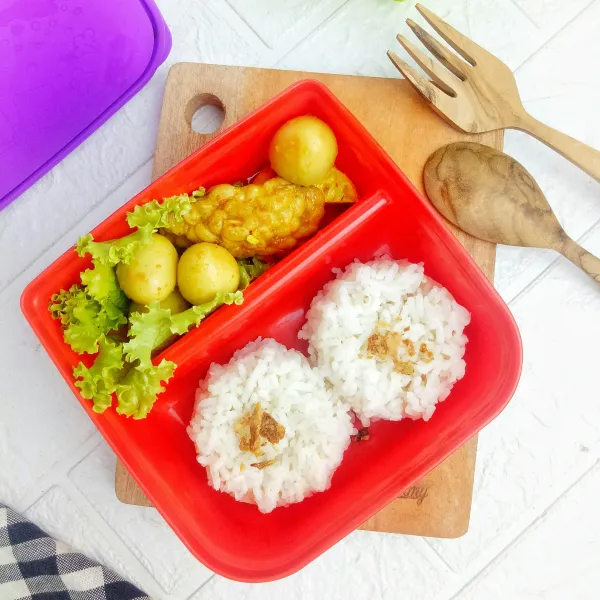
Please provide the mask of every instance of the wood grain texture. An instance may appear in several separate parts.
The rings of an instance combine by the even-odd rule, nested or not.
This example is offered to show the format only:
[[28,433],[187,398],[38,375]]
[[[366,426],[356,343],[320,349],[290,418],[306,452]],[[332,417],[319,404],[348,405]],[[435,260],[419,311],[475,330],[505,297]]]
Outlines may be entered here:
[[600,182],[600,152],[538,121],[526,112],[521,100],[513,73],[503,62],[452,27],[422,5],[417,4],[417,9],[435,30],[463,59],[449,51],[410,18],[407,23],[419,40],[433,55],[434,61],[400,34],[398,40],[410,55],[431,79],[430,81],[393,52],[388,52],[388,56],[396,67],[441,116],[465,132],[480,133],[509,128],[517,129],[532,135],[578,166]]
[[[419,190],[423,192],[423,168],[428,157],[439,147],[458,140],[473,139],[501,149],[503,138],[502,133],[468,136],[451,127],[436,116],[406,81],[398,80],[182,63],[173,66],[169,74],[163,104],[153,171],[154,178],[158,177],[215,135],[199,135],[190,129],[191,114],[203,101],[217,104],[225,109],[224,129],[294,82],[308,78],[321,80],[339,97],[390,154]],[[362,529],[438,537],[457,537],[467,532],[470,513],[477,441],[475,437],[427,476],[363,525]],[[451,226],[452,230],[491,280],[494,272],[495,245],[475,239]],[[151,505],[122,465],[118,464],[115,484],[118,498],[124,502],[146,506]]]
[[600,284],[600,259],[593,255],[570,238],[566,238],[563,242],[562,248],[559,250],[567,259],[580,268],[593,279]]
[[600,282],[600,260],[581,247],[566,234],[555,215],[542,191],[528,171],[513,158],[488,146],[469,142],[456,142],[438,149],[428,160],[424,169],[424,183],[427,195],[439,212],[460,229],[480,239],[499,244],[552,249],[561,253],[595,280]]

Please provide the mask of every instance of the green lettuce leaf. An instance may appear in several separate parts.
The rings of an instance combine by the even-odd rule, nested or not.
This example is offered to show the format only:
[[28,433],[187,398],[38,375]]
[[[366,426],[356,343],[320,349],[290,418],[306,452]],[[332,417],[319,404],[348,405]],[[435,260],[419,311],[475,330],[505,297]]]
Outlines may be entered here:
[[176,366],[173,362],[162,360],[159,365],[144,366],[140,365],[135,366],[127,373],[116,387],[116,392],[118,400],[117,413],[137,420],[145,418],[149,413],[159,394],[166,390],[161,382],[167,383],[173,375]]
[[81,391],[82,397],[93,401],[93,411],[100,413],[104,412],[112,403],[112,393],[116,390],[119,377],[123,368],[123,351],[122,344],[114,342],[102,335],[98,342],[99,352],[92,366],[88,368],[81,362],[73,369],[73,374],[76,380],[75,384]]
[[224,304],[228,305],[233,304],[239,305],[243,303],[243,295],[241,291],[237,291],[233,293],[219,293],[212,301],[199,305],[194,306],[182,312],[175,315],[171,315],[171,325],[170,329],[173,334],[182,335],[186,333],[193,326],[198,326],[203,319]]
[[81,274],[81,283],[87,287],[87,294],[94,300],[101,304],[110,319],[114,321],[114,330],[127,322],[126,314],[129,306],[129,300],[119,286],[114,268],[94,261],[94,269],[88,269]]
[[65,341],[76,353],[97,353],[98,343],[101,337],[119,328],[127,322],[127,312],[129,301],[118,285],[114,268],[94,262],[94,267],[81,274],[82,285],[77,284],[52,296],[49,308],[52,317],[61,321]]
[[76,250],[77,254],[82,257],[89,253],[95,263],[110,266],[114,266],[121,262],[128,263],[135,251],[140,247],[151,241],[154,230],[151,226],[147,225],[128,235],[118,239],[111,240],[104,242],[95,242],[91,233],[81,237],[77,240]]
[[53,294],[49,306],[49,311],[54,319],[59,320],[63,326],[68,326],[73,318],[73,310],[82,297],[87,300],[87,296],[85,290],[81,285],[76,284],[67,290],[61,289],[59,293]]
[[251,281],[263,274],[269,267],[268,263],[263,262],[256,258],[249,259],[237,260],[240,273],[240,279],[239,290],[243,290],[247,288]]
[[102,336],[110,332],[112,327],[106,315],[98,304],[90,300],[88,300],[73,308],[73,320],[64,330],[63,334],[65,342],[78,354],[86,353],[93,354],[98,351],[98,343]]
[[202,188],[194,192],[191,197],[187,194],[183,194],[166,198],[161,201],[154,200],[142,205],[135,207],[133,211],[127,214],[127,221],[130,227],[143,227],[150,226],[155,230],[162,228],[167,228],[175,222],[181,222],[186,214],[191,210],[193,202],[197,199],[205,195],[205,190]]
[[173,316],[170,310],[161,308],[157,302],[148,305],[148,311],[143,313],[134,313],[130,315],[129,341],[124,344],[124,351],[128,361],[132,363],[137,362],[143,367],[150,366],[153,351],[162,346],[174,335],[184,335],[191,327],[199,325],[202,320],[223,304],[241,304],[243,300],[243,294],[239,291],[234,293],[220,293],[212,301],[192,307]]
[[62,290],[57,294],[53,295],[49,306],[49,310],[53,318],[60,320],[63,327],[63,333],[65,341],[77,353],[88,353],[93,354],[98,351],[98,343],[102,336],[117,328],[122,324],[126,322],[126,318],[122,312],[116,312],[110,316],[101,303],[90,297],[85,286],[79,285],[73,285],[68,291]]
[[172,337],[171,326],[171,311],[160,307],[157,301],[148,305],[148,311],[143,313],[136,312],[130,315],[129,341],[123,345],[129,362],[139,361],[141,367],[148,367],[152,365],[151,358],[153,350],[161,346]]

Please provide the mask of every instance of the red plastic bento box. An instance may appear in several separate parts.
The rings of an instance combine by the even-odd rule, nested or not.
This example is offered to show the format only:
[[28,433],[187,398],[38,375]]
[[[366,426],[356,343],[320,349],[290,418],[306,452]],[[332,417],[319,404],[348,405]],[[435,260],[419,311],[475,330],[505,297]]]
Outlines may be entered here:
[[[47,309],[51,294],[76,282],[89,263],[70,250],[28,285],[22,296],[22,311],[65,379],[109,444],[171,527],[199,560],[217,573],[233,579],[254,582],[277,579],[297,571],[357,527],[446,458],[500,413],[512,396],[520,374],[522,354],[518,330],[510,312],[478,267],[429,205],[366,130],[324,85],[313,80],[294,84],[165,174],[91,232],[100,241],[127,234],[126,213],[146,201],[250,177],[268,162],[268,145],[276,129],[292,117],[311,113],[331,125],[339,144],[337,166],[351,177],[359,192],[360,200],[253,283],[246,291],[243,305],[223,307],[161,354],[179,365],[174,376],[147,419],[138,422],[119,416],[111,408],[99,416],[73,385],[72,368],[81,359],[64,343],[59,323],[52,320]],[[195,388],[211,362],[227,362],[235,351],[258,336],[271,337],[290,347],[305,350],[307,346],[296,338],[311,300],[324,283],[333,278],[332,268],[345,266],[356,258],[365,261],[382,252],[414,262],[424,262],[426,273],[443,285],[472,313],[472,323],[467,327],[466,375],[428,421],[375,422],[368,443],[351,444],[333,478],[330,489],[289,507],[262,515],[255,506],[238,502],[208,486],[205,469],[196,462],[195,448],[185,431],[193,410]]]

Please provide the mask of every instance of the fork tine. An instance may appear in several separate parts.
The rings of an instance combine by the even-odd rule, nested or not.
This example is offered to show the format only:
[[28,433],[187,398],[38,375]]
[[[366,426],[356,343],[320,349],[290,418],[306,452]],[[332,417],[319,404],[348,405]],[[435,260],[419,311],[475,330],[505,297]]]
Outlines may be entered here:
[[427,56],[401,35],[397,35],[397,39],[409,54],[419,65],[432,80],[434,84],[447,94],[453,97],[457,95],[453,85],[460,84],[460,80],[457,79],[437,63]]
[[477,62],[476,57],[483,58],[491,55],[487,51],[449,25],[439,17],[419,3],[415,6],[419,12],[443,39],[459,54],[474,67]]
[[441,92],[432,82],[426,79],[419,73],[411,67],[392,51],[387,51],[388,56],[395,66],[422,96],[442,112],[447,114],[451,109],[450,102],[454,99],[446,94]]
[[424,46],[430,51],[435,58],[457,77],[463,81],[465,81],[467,77],[465,72],[468,68],[468,64],[462,60],[443,46],[432,36],[419,25],[411,19],[407,19],[406,23]]

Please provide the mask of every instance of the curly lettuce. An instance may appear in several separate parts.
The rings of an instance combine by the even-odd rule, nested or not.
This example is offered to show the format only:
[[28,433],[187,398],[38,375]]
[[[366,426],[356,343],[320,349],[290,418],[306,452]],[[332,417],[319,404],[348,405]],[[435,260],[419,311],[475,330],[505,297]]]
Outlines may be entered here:
[[139,364],[145,367],[152,364],[151,360],[153,351],[161,346],[172,337],[171,326],[171,311],[160,307],[158,301],[148,305],[148,311],[132,313],[129,320],[129,341],[124,344],[124,350],[130,362],[138,361]]
[[117,278],[115,268],[99,263],[94,262],[93,268],[85,270],[80,276],[81,282],[87,289],[87,293],[90,297],[101,305],[111,319],[116,321],[116,328],[121,325],[126,323],[126,314],[128,310],[130,301],[120,287]]
[[185,194],[178,195],[166,198],[161,201],[153,200],[142,205],[135,207],[133,211],[127,214],[127,221],[130,227],[136,227],[140,228],[151,227],[155,230],[163,228],[167,228],[175,222],[182,222],[186,214],[190,212],[194,202],[205,195],[204,187],[192,192],[192,196]]
[[76,251],[78,255],[82,257],[89,253],[95,262],[109,267],[114,266],[121,262],[128,263],[136,250],[151,241],[154,230],[150,225],[141,227],[134,232],[121,238],[116,239],[103,242],[96,242],[91,234],[84,235],[78,239],[76,246]]
[[102,413],[112,405],[112,395],[116,390],[124,365],[122,344],[103,336],[98,340],[99,351],[93,365],[89,368],[80,362],[74,369],[75,385],[80,389],[82,397],[93,402],[93,410],[98,413]]
[[211,301],[198,305],[192,307],[180,313],[171,316],[171,320],[170,329],[173,334],[182,335],[188,332],[190,328],[199,325],[201,321],[221,306],[225,304],[229,305],[233,304],[240,305],[243,303],[243,293],[239,290],[232,293],[220,293]]
[[239,290],[243,290],[247,288],[251,281],[263,274],[269,267],[268,263],[266,263],[256,258],[249,259],[237,260],[240,273],[240,277]]
[[80,354],[85,353],[93,354],[97,352],[99,340],[105,335],[123,325],[127,322],[126,312],[128,303],[114,297],[115,305],[107,298],[101,302],[90,295],[87,286],[76,284],[67,290],[62,290],[52,296],[49,308],[52,317],[60,321],[63,328],[63,335],[66,343],[76,352]]
[[136,420],[145,418],[153,407],[158,395],[166,390],[162,382],[167,383],[172,377],[176,367],[175,363],[163,359],[159,365],[151,365],[147,366],[137,365],[130,369],[116,387],[116,393],[118,401],[117,413],[128,417],[132,417]]
[[129,341],[124,344],[124,352],[130,362],[138,361],[141,366],[150,366],[153,352],[162,346],[175,335],[182,335],[188,332],[190,328],[197,326],[209,315],[224,304],[240,304],[244,301],[242,291],[231,293],[219,293],[212,301],[199,305],[193,306],[182,312],[173,315],[169,309],[161,308],[158,302],[149,304],[147,312],[141,313],[135,313],[130,316]]

